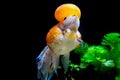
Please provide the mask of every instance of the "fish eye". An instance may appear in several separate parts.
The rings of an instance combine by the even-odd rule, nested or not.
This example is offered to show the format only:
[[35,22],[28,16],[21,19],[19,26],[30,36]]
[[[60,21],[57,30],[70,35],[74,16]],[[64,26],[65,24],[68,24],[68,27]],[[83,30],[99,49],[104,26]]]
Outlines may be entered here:
[[64,21],[66,18],[65,16]]

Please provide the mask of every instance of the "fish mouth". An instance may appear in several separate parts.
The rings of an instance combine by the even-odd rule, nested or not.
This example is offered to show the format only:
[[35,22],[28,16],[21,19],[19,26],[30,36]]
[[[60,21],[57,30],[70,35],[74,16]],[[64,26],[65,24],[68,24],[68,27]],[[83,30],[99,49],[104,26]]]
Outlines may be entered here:
[[69,16],[69,17],[65,19],[64,23],[63,23],[65,26],[77,23],[79,19],[77,16],[73,15],[74,16]]

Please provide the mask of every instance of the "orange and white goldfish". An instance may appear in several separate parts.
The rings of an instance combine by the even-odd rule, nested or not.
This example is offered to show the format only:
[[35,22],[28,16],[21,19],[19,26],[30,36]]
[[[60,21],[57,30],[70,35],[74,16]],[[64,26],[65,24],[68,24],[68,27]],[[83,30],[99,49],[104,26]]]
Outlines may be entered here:
[[[50,80],[52,76],[56,73],[57,75],[57,70],[59,63],[60,60],[64,69],[64,73],[66,73],[68,69],[69,63],[70,52],[80,45],[81,41],[82,41],[80,31],[79,33],[78,29],[80,25],[80,21],[78,17],[74,15],[72,15],[65,18],[65,19],[54,26],[50,29],[46,36],[46,44],[47,44],[36,59],[37,61],[38,77],[39,79],[44,80]],[[62,56],[60,59],[61,54]]]

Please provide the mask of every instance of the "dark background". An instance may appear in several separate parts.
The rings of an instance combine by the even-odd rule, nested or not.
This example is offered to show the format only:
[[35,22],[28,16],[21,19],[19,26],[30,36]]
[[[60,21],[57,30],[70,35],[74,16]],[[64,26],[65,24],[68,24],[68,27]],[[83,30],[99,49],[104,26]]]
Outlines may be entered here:
[[30,10],[29,11],[28,15],[26,14],[28,17],[29,22],[28,23],[31,28],[32,44],[32,50],[31,55],[32,53],[32,60],[31,58],[32,64],[32,69],[31,67],[32,75],[32,79],[30,80],[36,80],[36,68],[35,59],[39,54],[46,44],[45,38],[47,33],[52,26],[58,23],[55,19],[54,16],[54,12],[56,8],[60,5],[64,3],[73,3],[77,5],[81,10],[81,18],[80,20],[81,22],[79,30],[80,31],[82,35],[82,39],[89,44],[93,45],[97,45],[100,44],[101,40],[102,40],[103,36],[104,35],[111,32],[120,32],[120,28],[119,30],[120,24],[120,14],[119,9],[120,11],[120,6],[119,1],[115,0],[95,0],[59,0],[47,0],[44,2],[31,2],[28,7],[26,8]]

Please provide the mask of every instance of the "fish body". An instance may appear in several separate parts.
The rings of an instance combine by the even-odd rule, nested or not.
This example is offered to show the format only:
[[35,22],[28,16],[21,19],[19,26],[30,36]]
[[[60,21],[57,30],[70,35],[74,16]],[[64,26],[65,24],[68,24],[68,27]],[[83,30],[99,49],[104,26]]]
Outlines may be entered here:
[[[73,15],[74,16],[71,16],[67,17],[64,21],[60,22],[56,25],[52,27],[49,31],[46,36],[46,41],[47,45],[46,46],[39,55],[36,59],[37,61],[38,74],[38,78],[41,78],[41,80],[50,80],[54,73],[58,74],[57,73],[57,68],[59,64],[59,62],[60,60],[64,69],[64,73],[66,73],[68,69],[69,64],[69,60],[70,52],[80,45],[81,35],[79,31],[78,30],[80,23],[79,19],[78,17]],[[61,54],[62,56],[60,59]]]
[[67,18],[62,22],[58,24],[51,28],[46,37],[46,40],[47,44],[54,53],[59,54],[63,54],[71,51],[77,47],[75,46],[77,46],[81,43],[77,40],[80,38],[81,38],[80,32],[78,30],[80,22],[78,17],[76,16],[70,16]]

